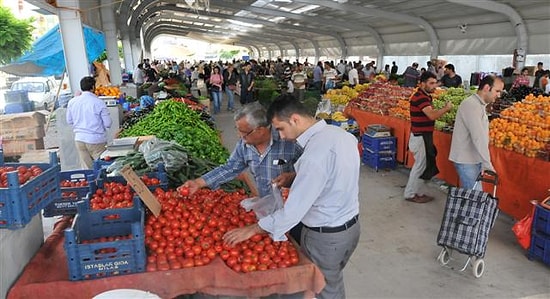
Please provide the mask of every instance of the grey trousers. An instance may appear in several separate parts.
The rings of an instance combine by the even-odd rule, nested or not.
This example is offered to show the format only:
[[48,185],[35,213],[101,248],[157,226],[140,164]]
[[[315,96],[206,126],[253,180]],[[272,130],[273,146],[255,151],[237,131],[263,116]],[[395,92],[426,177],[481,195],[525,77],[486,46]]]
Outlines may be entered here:
[[414,158],[414,163],[409,175],[408,181],[404,191],[404,198],[411,198],[415,196],[415,194],[423,194],[420,190],[422,186],[423,181],[420,177],[426,168],[426,152],[424,144],[423,136],[415,136],[411,133],[408,145],[409,149],[413,154]]
[[345,288],[343,276],[343,270],[358,244],[360,233],[360,225],[359,221],[348,229],[337,233],[322,233],[311,230],[305,227],[302,229],[301,240],[301,247],[304,252],[319,268],[325,277],[326,285],[319,295],[318,293],[316,298],[321,299],[345,299]]
[[106,148],[106,143],[96,144],[90,144],[79,141],[75,141],[76,146],[77,150],[79,156],[82,169],[92,169],[93,165],[93,161],[99,158],[101,154]]

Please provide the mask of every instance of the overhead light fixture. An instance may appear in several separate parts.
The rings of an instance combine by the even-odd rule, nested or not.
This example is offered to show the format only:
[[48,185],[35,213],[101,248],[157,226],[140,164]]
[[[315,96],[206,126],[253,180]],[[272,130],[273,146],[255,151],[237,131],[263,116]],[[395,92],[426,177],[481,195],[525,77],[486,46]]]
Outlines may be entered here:
[[195,11],[202,10],[209,11],[210,4],[210,0],[184,0],[185,4],[191,8],[192,9],[197,10]]

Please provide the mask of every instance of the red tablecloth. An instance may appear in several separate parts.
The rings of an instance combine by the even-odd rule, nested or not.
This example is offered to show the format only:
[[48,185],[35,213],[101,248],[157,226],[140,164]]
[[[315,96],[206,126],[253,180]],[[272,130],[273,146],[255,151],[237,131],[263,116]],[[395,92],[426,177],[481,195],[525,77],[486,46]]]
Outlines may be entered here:
[[206,266],[177,270],[149,272],[84,281],[69,281],[66,258],[63,247],[63,230],[70,225],[70,221],[65,221],[57,226],[53,233],[25,268],[22,274],[8,294],[8,299],[23,298],[91,298],[103,292],[114,289],[136,289],[148,291],[158,295],[163,298],[173,298],[179,295],[198,292],[215,295],[259,297],[274,294],[291,294],[305,291],[305,298],[313,298],[315,293],[319,293],[325,286],[324,278],[320,270],[305,257],[301,255],[299,264],[293,267],[249,273],[237,273],[228,268],[219,257]]
[[[499,199],[499,208],[505,213],[519,220],[531,211],[532,206],[529,202],[534,199],[539,200],[546,198],[550,187],[550,162],[524,156],[520,154],[491,146],[490,149],[492,162],[499,176],[497,195]],[[412,167],[414,161],[407,147],[410,131],[410,122],[392,117],[380,115],[348,107],[344,111],[358,122],[362,133],[367,125],[374,124],[382,124],[392,127],[394,135],[397,139],[397,160],[408,167]],[[437,131],[434,134],[434,143],[438,151],[437,162],[440,173],[437,177],[454,186],[458,186],[459,180],[453,165],[448,159],[452,135]]]

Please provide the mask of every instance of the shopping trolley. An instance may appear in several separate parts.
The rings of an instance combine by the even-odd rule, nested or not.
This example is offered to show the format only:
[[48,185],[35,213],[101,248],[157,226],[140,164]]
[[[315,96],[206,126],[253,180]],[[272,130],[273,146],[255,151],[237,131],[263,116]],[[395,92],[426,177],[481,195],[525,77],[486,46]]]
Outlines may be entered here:
[[469,256],[460,271],[464,271],[470,263],[472,265],[473,275],[477,278],[481,277],[484,271],[485,265],[483,258],[485,254],[489,233],[494,224],[496,218],[498,214],[498,200],[496,197],[496,187],[498,182],[498,178],[497,174],[491,171],[485,171],[485,174],[480,174],[476,180],[475,187],[482,182],[487,182],[493,184],[493,192],[492,194],[477,190],[472,190],[455,187],[450,187],[448,193],[446,205],[440,229],[437,240],[437,244],[443,247],[437,259],[444,266],[448,265],[452,257],[453,250]]

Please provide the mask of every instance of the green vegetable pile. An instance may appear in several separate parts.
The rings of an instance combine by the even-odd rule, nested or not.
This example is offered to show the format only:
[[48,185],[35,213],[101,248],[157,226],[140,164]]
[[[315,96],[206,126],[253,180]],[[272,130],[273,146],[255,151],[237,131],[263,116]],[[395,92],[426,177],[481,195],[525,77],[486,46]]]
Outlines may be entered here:
[[446,92],[440,95],[438,99],[434,99],[433,104],[434,109],[442,109],[449,100],[453,104],[453,108],[438,119],[440,122],[444,122],[449,126],[453,126],[455,121],[457,111],[460,104],[463,100],[470,96],[474,92],[470,91],[466,91],[462,88],[449,88]]
[[210,161],[219,165],[225,163],[230,154],[221,144],[218,133],[202,120],[199,114],[188,108],[186,104],[179,102],[168,100],[160,103],[156,106],[154,110],[138,122],[120,133],[120,137],[131,137],[153,135],[160,139],[168,140],[172,140],[181,145],[186,149],[188,153],[196,157]]

